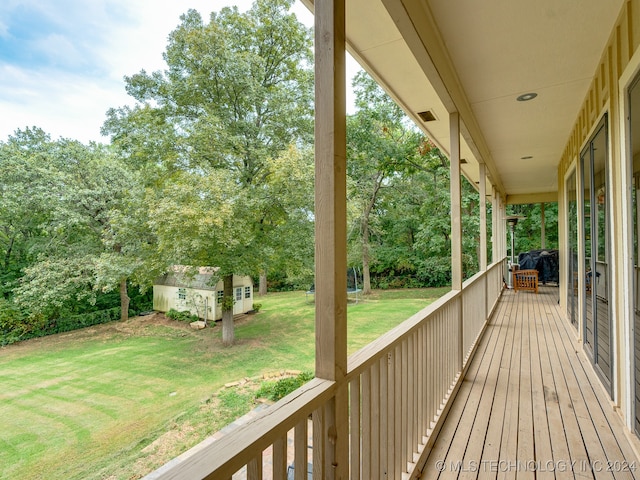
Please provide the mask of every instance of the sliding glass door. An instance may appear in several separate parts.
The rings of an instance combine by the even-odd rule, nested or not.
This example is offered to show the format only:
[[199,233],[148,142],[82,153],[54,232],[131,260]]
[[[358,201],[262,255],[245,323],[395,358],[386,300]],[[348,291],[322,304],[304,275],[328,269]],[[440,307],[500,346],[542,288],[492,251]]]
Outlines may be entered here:
[[632,191],[633,229],[633,246],[634,282],[633,289],[634,333],[634,360],[635,426],[636,435],[640,435],[640,250],[640,122],[640,75],[637,76],[629,91],[629,112],[630,150],[632,157],[633,186]]
[[606,388],[611,392],[612,365],[612,345],[610,307],[609,302],[610,298],[609,221],[609,195],[607,191],[607,168],[608,146],[607,116],[605,115],[581,154],[581,166],[584,191],[582,210],[584,222],[583,238],[585,250],[584,307],[584,340],[585,346]]
[[568,239],[568,255],[566,260],[567,274],[567,310],[568,316],[572,324],[577,328],[578,322],[578,298],[579,300],[578,290],[578,206],[576,184],[576,172],[574,171],[568,178],[566,183],[567,201]]

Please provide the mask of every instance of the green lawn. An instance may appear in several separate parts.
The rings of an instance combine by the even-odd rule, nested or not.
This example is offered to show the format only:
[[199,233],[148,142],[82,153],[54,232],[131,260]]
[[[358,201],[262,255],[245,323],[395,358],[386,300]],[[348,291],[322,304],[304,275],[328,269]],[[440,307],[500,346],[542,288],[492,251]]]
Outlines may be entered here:
[[[302,292],[272,294],[257,300],[264,305],[258,314],[248,316],[236,325],[236,345],[225,349],[221,344],[219,326],[195,332],[178,323],[154,321],[144,317],[29,341],[0,349],[0,466],[0,478],[49,479],[136,478],[212,433],[243,412],[251,395],[241,391],[213,397],[225,383],[283,369],[314,370],[314,304]],[[363,346],[445,293],[448,288],[375,292],[370,299],[348,306],[349,354]],[[167,431],[157,454],[147,456],[142,450]]]

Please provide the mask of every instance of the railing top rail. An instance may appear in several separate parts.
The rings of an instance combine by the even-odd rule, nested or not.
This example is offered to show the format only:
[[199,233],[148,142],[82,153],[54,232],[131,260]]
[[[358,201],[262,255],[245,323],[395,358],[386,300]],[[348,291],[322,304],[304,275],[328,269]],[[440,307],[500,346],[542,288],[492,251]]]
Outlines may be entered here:
[[216,441],[210,437],[145,477],[145,480],[194,479],[199,479],[218,478],[229,478],[252,459],[260,452],[275,442],[276,439],[284,435],[301,420],[305,418],[334,395],[336,382],[315,378],[262,412],[252,420],[226,435],[223,441]]
[[463,283],[463,289],[473,284],[486,276],[486,274],[494,270],[494,269],[502,267],[504,259],[495,262],[487,266],[487,270],[478,272]]
[[486,274],[488,270],[486,271],[481,271],[477,273],[473,276],[463,282],[463,289],[464,289],[469,287],[475,283],[486,277]]

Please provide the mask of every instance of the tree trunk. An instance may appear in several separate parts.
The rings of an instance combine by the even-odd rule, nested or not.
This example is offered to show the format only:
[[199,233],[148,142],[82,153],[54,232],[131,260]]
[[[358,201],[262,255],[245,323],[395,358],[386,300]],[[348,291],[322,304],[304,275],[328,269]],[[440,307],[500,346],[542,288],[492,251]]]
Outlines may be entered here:
[[370,295],[371,293],[370,273],[369,230],[369,220],[377,199],[377,195],[381,187],[384,177],[381,172],[378,172],[374,181],[374,190],[368,204],[367,204],[363,213],[362,224],[362,250],[363,272],[363,295]]
[[259,283],[259,293],[258,291],[259,296],[263,296],[267,295],[267,274],[264,270],[260,272]]
[[363,221],[363,235],[362,239],[363,243],[362,248],[363,274],[363,295],[371,295],[370,270],[369,238],[369,232],[368,213]]
[[121,321],[125,321],[129,319],[128,313],[130,301],[130,297],[128,296],[127,285],[127,280],[123,278],[120,282],[120,290],[121,312]]
[[223,276],[223,300],[222,323],[222,337],[223,345],[230,346],[234,343],[234,333],[233,310],[233,304],[227,298],[233,299],[233,274]]

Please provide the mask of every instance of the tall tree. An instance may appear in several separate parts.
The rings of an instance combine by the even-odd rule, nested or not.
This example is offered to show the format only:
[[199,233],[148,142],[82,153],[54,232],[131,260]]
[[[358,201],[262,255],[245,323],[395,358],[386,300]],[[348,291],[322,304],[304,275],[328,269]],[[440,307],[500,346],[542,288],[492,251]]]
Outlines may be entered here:
[[30,186],[41,191],[40,198],[49,209],[43,240],[39,246],[37,260],[25,268],[17,294],[17,299],[31,310],[60,308],[70,299],[87,299],[94,302],[97,291],[120,290],[122,319],[127,319],[129,303],[127,283],[142,266],[145,251],[151,251],[147,237],[132,235],[129,231],[118,226],[121,221],[132,227],[135,219],[145,222],[134,214],[144,213],[141,203],[142,198],[139,179],[104,145],[94,144],[87,146],[75,141],[60,139],[47,153],[39,182]]
[[421,133],[411,126],[405,114],[368,74],[362,71],[355,76],[353,83],[356,100],[357,112],[347,120],[347,138],[348,172],[352,182],[351,200],[359,204],[357,237],[359,241],[363,268],[363,291],[365,295],[371,293],[370,268],[372,259],[371,244],[372,223],[383,191],[392,182],[394,177],[401,174],[408,174],[422,168],[421,146],[425,140]]
[[[126,78],[127,92],[139,102],[136,107],[110,110],[103,131],[132,158],[162,171],[165,184],[160,190],[169,197],[158,201],[160,206],[177,201],[173,185],[195,182],[220,190],[212,195],[227,204],[212,204],[208,217],[233,211],[233,221],[221,220],[225,230],[213,239],[200,228],[186,229],[177,237],[161,232],[165,227],[158,222],[158,235],[176,239],[164,251],[167,261],[205,262],[220,267],[225,286],[223,305],[223,338],[225,345],[233,342],[231,283],[233,273],[257,273],[256,268],[265,270],[275,261],[273,251],[285,255],[283,248],[272,248],[276,241],[273,228],[280,220],[279,207],[266,203],[264,190],[272,171],[269,165],[293,144],[303,145],[311,140],[313,92],[311,34],[289,11],[294,0],[257,0],[248,12],[240,13],[236,6],[213,13],[206,25],[197,11],[191,10],[181,17],[181,24],[171,33],[164,57],[167,67],[166,71],[149,74],[144,71]],[[206,238],[212,242],[205,257],[179,245],[201,245]],[[154,138],[145,143],[145,132],[153,132]],[[194,195],[191,200],[198,203],[200,198]]]
[[5,142],[0,143],[0,296],[9,299],[22,274],[22,269],[28,266],[34,261],[38,246],[43,240],[51,212],[46,200],[49,193],[47,164],[51,153],[55,148],[55,144],[45,132],[38,128],[31,129],[27,128],[23,131],[19,130]]

